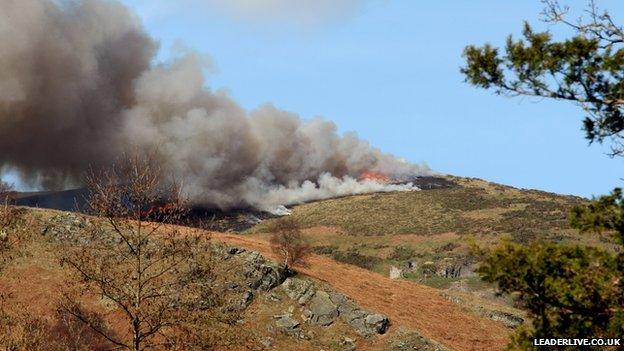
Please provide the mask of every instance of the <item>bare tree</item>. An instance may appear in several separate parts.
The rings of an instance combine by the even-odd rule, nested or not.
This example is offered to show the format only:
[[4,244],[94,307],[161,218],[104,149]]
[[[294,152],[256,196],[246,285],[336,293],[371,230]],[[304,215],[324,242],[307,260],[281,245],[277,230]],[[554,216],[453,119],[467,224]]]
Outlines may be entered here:
[[11,206],[10,197],[13,190],[13,186],[1,180],[0,181],[0,263],[4,263],[5,259],[6,259],[5,254],[13,244],[12,239],[9,234],[9,228],[17,221],[18,215],[17,209],[13,206]]
[[272,233],[270,241],[273,252],[277,254],[283,261],[282,265],[286,272],[291,272],[292,267],[306,263],[307,258],[311,252],[311,247],[306,241],[302,234],[298,223],[290,217],[286,217],[273,222],[269,229]]
[[14,190],[12,184],[10,184],[0,179],[0,201],[4,202],[8,202],[9,201],[9,197],[10,195],[13,191]]
[[[87,203],[93,214],[102,217],[89,219],[83,234],[70,249],[63,254],[62,263],[70,266],[85,283],[86,288],[83,293],[100,296],[111,303],[124,317],[126,330],[114,334],[102,324],[83,312],[73,298],[67,298],[63,306],[64,310],[83,322],[118,348],[136,351],[147,349],[174,349],[180,333],[189,332],[183,327],[195,315],[208,312],[216,303],[216,297],[211,288],[213,281],[209,243],[206,237],[181,232],[177,227],[163,224],[176,221],[184,214],[184,207],[180,195],[180,187],[174,182],[165,182],[162,172],[154,158],[134,156],[105,170],[92,170],[87,177],[86,182],[89,192]],[[147,222],[156,215],[160,223]]]

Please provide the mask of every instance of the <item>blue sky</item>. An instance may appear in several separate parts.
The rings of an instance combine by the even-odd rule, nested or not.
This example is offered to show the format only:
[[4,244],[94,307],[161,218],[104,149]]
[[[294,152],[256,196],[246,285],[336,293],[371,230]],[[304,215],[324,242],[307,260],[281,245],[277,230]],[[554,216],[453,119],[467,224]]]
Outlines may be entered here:
[[[523,1],[480,0],[476,1],[336,0],[343,8],[308,9],[298,13],[296,8],[280,9],[279,5],[290,2],[282,0],[266,0],[274,6],[270,11],[262,11],[261,0],[248,0],[255,8],[244,9],[244,0],[232,0],[239,8],[228,7],[225,0],[122,0],[136,11],[150,34],[161,42],[159,59],[166,60],[177,42],[209,56],[214,65],[206,85],[214,89],[225,89],[245,107],[251,109],[267,102],[309,118],[320,115],[334,121],[341,131],[354,131],[377,147],[414,162],[424,161],[437,171],[462,176],[472,176],[520,187],[587,196],[602,194],[622,184],[624,159],[611,159],[604,154],[608,150],[598,145],[589,147],[581,130],[582,113],[577,107],[564,103],[500,97],[465,84],[459,70],[464,45],[489,42],[500,45],[509,33],[518,34],[525,19],[545,29],[538,20],[541,7],[539,0]],[[624,3],[614,0],[602,0],[598,2],[624,23]],[[568,1],[571,6],[581,8],[585,1]]]

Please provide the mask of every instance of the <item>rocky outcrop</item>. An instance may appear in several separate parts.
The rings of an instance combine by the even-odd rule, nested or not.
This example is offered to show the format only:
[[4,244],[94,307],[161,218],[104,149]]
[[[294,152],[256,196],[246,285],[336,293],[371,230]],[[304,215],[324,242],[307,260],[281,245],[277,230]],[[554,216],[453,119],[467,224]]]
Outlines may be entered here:
[[307,305],[309,309],[309,322],[320,325],[325,326],[332,324],[339,315],[338,308],[331,300],[328,293],[320,290],[316,292]]
[[349,324],[360,334],[366,336],[374,334],[383,334],[387,329],[389,325],[389,320],[386,316],[361,309],[343,294],[334,293],[330,295],[332,300],[337,306],[341,317]]
[[[286,273],[277,265],[265,259],[259,252],[249,251],[235,247],[217,247],[215,253],[230,264],[241,267],[239,279],[232,276],[224,283],[223,289],[238,296],[231,304],[231,310],[244,311],[261,292],[268,292],[263,296],[266,301],[280,302],[284,299],[289,299],[295,303],[288,311],[274,316],[275,321],[272,327],[281,332],[292,336],[298,339],[306,339],[311,338],[306,331],[305,325],[331,326],[339,319],[351,327],[357,333],[363,336],[368,336],[385,333],[389,325],[389,321],[386,316],[363,309],[358,306],[346,296],[310,280],[294,277],[286,277]],[[353,341],[348,341],[343,345],[345,349],[353,349],[354,345]],[[295,305],[299,305],[299,313],[295,313]]]
[[393,351],[412,351],[416,350],[421,351],[450,351],[450,350],[436,342],[425,338],[417,332],[401,327],[397,331],[388,342],[388,350]]
[[266,261],[260,253],[255,251],[243,252],[237,253],[244,256],[244,260],[245,264],[243,268],[245,277],[248,279],[248,283],[250,288],[255,290],[268,291],[280,285],[286,278],[286,273],[279,265]]
[[475,305],[458,296],[443,292],[441,296],[456,304],[460,305],[466,309],[476,314],[501,323],[509,328],[516,328],[524,323],[524,318],[516,314],[513,314],[509,312],[490,308],[483,306]]
[[55,240],[74,242],[78,241],[79,243],[86,244],[88,243],[88,235],[85,235],[84,231],[90,223],[85,217],[71,212],[68,212],[56,215],[49,219],[47,224],[42,233],[42,235],[51,237]]
[[[302,306],[303,318],[308,323],[324,326],[329,326],[339,317],[361,334],[365,336],[384,333],[390,323],[386,316],[368,311],[360,308],[344,295],[325,289],[321,289],[309,280],[291,277],[287,279],[286,272],[278,265],[265,259],[259,252],[251,251],[236,247],[215,246],[214,251],[223,260],[235,260],[237,265],[241,263],[242,281],[234,279],[224,283],[222,288],[237,295],[230,303],[229,310],[244,311],[253,301],[257,291],[267,292],[280,286],[287,296]],[[51,218],[48,225],[42,234],[58,240],[69,241],[88,241],[88,236],[83,234],[90,224],[85,217],[71,213],[63,213]],[[277,319],[278,328],[283,329],[293,329],[297,327],[299,322],[290,316]]]
[[316,288],[312,282],[302,279],[292,277],[285,280],[281,287],[284,291],[291,299],[304,306],[303,313],[305,319],[310,323],[326,326],[331,324],[338,318],[340,318],[356,330],[360,335],[367,336],[375,334],[383,334],[387,329],[389,325],[389,321],[386,316],[365,310],[360,308],[352,301],[342,294],[334,292],[328,292],[324,290]]
[[293,318],[291,314],[285,314],[283,315],[276,316],[277,321],[276,322],[277,327],[281,330],[286,332],[290,332],[294,330],[300,325],[300,322]]

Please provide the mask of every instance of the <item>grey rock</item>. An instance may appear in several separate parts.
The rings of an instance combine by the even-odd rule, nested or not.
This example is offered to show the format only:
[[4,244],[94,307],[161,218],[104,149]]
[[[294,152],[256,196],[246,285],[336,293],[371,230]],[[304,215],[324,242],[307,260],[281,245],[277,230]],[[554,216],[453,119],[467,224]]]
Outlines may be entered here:
[[316,293],[316,289],[312,286],[298,299],[298,303],[301,305],[304,305],[310,301],[315,294]]
[[269,337],[265,337],[267,338],[263,338],[260,342],[265,348],[271,348],[273,345],[273,338]]
[[308,309],[304,309],[302,310],[302,314],[301,316],[303,320],[307,322],[308,321],[310,320],[312,316],[312,312]]
[[375,334],[383,334],[389,325],[389,321],[387,317],[380,314],[372,313],[358,308],[353,305],[345,304],[344,312],[341,312],[341,317],[361,335],[368,336]]
[[280,330],[285,331],[291,331],[298,327],[300,324],[300,322],[293,318],[289,315],[282,315],[277,319],[276,324],[276,325]]
[[233,255],[242,253],[246,251],[246,250],[241,248],[235,247],[230,247],[226,250],[228,254]]
[[282,298],[277,294],[273,292],[266,295],[265,296],[265,300],[273,302],[278,302],[282,300]]
[[402,278],[403,274],[403,272],[400,268],[393,266],[390,267],[389,275],[390,279],[397,279]]
[[346,337],[344,337],[341,343],[341,344],[343,347],[342,351],[355,351],[356,349],[355,339],[354,341],[353,339]]
[[268,291],[281,284],[286,278],[286,272],[279,265],[266,261],[260,253],[254,251],[250,252],[245,252],[238,255],[242,258],[243,270],[243,274],[247,281],[249,287],[254,290]]
[[387,317],[380,314],[370,314],[365,317],[365,324],[368,329],[374,331],[375,333],[382,334],[385,332],[389,324],[389,321]]
[[315,324],[327,326],[333,323],[339,314],[337,307],[333,303],[326,292],[322,291],[317,291],[313,298],[309,301],[309,309],[311,313],[310,321]]
[[[313,295],[314,291],[313,284],[309,281],[297,278],[290,277],[285,280],[281,287],[283,289],[287,296],[294,300],[298,300],[311,293]],[[301,304],[305,304],[309,298],[303,300]]]
[[302,305],[307,306],[302,311],[302,316],[303,320],[316,324],[326,326],[332,324],[338,316],[354,328],[358,333],[364,336],[385,332],[389,324],[388,318],[382,315],[363,310],[356,305],[349,299],[345,295],[335,292],[328,293],[321,290],[317,290],[311,282],[302,279],[294,278],[289,278],[280,286],[291,299],[296,299]]
[[241,301],[241,303],[245,308],[249,306],[253,300],[254,296],[254,295],[252,291],[246,291],[243,295]]
[[348,301],[345,295],[339,293],[333,292],[332,292],[328,294],[333,303],[337,305],[338,306],[342,305],[348,302]]
[[362,320],[362,323],[367,314],[365,311],[356,308],[352,306],[348,306],[353,308],[348,309],[345,309],[344,313],[342,313],[342,317],[346,322],[350,323],[354,322],[358,320]]
[[87,229],[91,223],[88,219],[74,213],[67,212],[52,217],[48,220],[45,228],[41,234],[55,240],[60,241],[71,242],[80,245],[90,245],[95,242],[106,245],[115,244],[118,238],[109,232],[102,230],[94,230],[94,228]]
[[245,253],[245,261],[256,264],[263,264],[265,261],[264,257],[258,252],[256,251],[253,251]]
[[388,351],[412,351],[416,350],[421,351],[451,351],[432,340],[427,339],[418,333],[412,330],[403,328],[400,327],[394,334],[388,343]]
[[483,314],[487,317],[495,321],[501,322],[506,326],[512,328],[516,328],[520,326],[520,325],[524,323],[524,319],[520,317],[507,312],[493,310]]
[[277,265],[269,264],[263,264],[255,270],[250,271],[249,278],[251,278],[249,285],[251,289],[257,290],[268,291],[275,287],[279,285],[286,279],[286,275],[283,269]]
[[338,293],[330,293],[330,298],[332,301],[338,308],[340,315],[344,316],[348,316],[352,311],[357,309],[357,307],[350,301],[348,299],[345,295]]

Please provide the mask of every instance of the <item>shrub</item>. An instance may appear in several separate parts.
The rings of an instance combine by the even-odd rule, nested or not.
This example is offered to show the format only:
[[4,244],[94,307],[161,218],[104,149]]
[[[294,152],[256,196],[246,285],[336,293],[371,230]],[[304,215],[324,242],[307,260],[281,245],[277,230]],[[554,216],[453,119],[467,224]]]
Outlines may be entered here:
[[333,259],[340,262],[357,266],[365,269],[372,270],[374,266],[381,262],[380,258],[373,256],[364,255],[360,253],[357,249],[353,248],[345,252],[339,251],[334,253],[332,256]]
[[288,272],[294,266],[304,264],[312,249],[303,236],[297,222],[290,217],[286,217],[272,223],[269,229],[272,231],[270,242],[273,252],[277,254],[282,260],[283,268]]
[[402,246],[396,246],[393,250],[389,257],[390,259],[398,261],[403,261],[408,260],[412,258],[416,255],[416,253],[413,248]]

